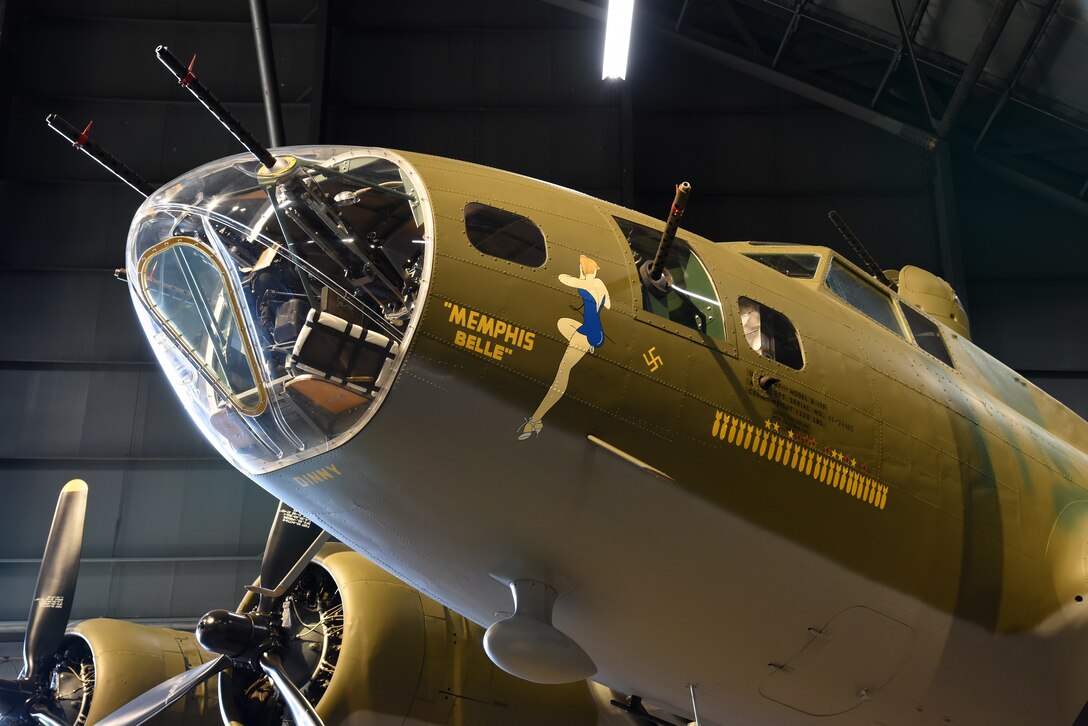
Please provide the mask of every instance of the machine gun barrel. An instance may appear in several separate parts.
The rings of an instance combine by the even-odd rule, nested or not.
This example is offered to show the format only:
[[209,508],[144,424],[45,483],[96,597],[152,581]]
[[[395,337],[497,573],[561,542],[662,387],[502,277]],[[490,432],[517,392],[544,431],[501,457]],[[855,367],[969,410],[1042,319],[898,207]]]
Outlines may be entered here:
[[82,133],[57,114],[49,114],[46,119],[47,125],[70,142],[77,149],[84,153],[145,198],[149,196],[155,188],[139,175],[88,137],[90,123]]
[[674,200],[654,258],[646,267],[645,277],[656,286],[663,287],[662,281],[665,262],[674,240],[680,218],[684,213],[691,190],[691,184],[685,181],[677,186]]
[[830,220],[856,253],[869,271],[876,279],[893,290],[897,290],[897,285],[891,280],[887,276],[864,246],[836,211],[832,210],[828,215]]
[[177,79],[180,85],[185,88],[212,113],[219,122],[251,153],[268,169],[272,170],[277,161],[267,148],[254,138],[242,125],[197,78],[192,69],[192,63],[187,68],[164,46],[158,46],[155,52],[157,57]]

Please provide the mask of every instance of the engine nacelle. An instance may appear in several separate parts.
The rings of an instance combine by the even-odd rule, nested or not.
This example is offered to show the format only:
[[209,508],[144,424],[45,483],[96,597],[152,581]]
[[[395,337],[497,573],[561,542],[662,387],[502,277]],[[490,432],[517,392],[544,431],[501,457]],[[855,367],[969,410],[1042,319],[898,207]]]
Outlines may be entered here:
[[[208,661],[216,657],[200,647],[192,633],[110,619],[85,620],[69,630],[61,644],[52,674],[56,703],[71,724],[93,724],[154,686],[177,674]],[[218,724],[220,720],[214,688],[203,684],[162,714],[157,724]]]
[[[380,726],[387,724],[492,724],[545,725],[638,724],[608,703],[614,693],[590,681],[556,686],[536,685],[511,676],[494,666],[482,648],[484,629],[425,596],[341,544],[325,546],[290,593],[285,608],[285,622],[297,638],[284,660],[295,682],[310,699],[325,725]],[[278,723],[276,698],[260,684],[235,671],[220,677],[220,695],[225,713],[232,722],[251,724]],[[256,597],[246,596],[238,610],[247,610],[256,605]]]

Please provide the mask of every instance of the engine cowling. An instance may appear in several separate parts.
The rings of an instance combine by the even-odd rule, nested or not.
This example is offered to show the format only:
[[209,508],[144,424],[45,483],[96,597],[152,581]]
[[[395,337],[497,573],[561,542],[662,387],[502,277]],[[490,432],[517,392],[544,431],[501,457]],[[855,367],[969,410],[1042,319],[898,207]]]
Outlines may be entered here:
[[[520,724],[631,724],[638,723],[608,703],[614,693],[590,681],[556,686],[535,685],[506,674],[491,663],[482,646],[484,629],[415,590],[341,544],[326,544],[290,593],[284,605],[285,623],[296,637],[284,659],[291,675],[326,725],[378,726],[409,723]],[[279,724],[280,712],[275,694],[258,679],[233,671],[220,676],[220,700],[231,723]],[[257,605],[255,596],[246,596],[238,610],[245,611]]]
[[[90,619],[73,626],[64,637],[51,673],[56,703],[69,723],[91,725],[162,681],[216,657],[200,647],[192,633],[110,619]],[[215,689],[209,686],[200,686],[161,715],[157,723],[167,726],[171,724],[220,724]]]

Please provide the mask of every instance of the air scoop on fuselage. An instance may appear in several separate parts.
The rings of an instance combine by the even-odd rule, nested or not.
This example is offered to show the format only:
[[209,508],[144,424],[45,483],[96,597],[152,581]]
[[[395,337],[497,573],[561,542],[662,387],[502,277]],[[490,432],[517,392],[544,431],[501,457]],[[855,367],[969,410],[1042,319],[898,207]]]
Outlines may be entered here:
[[127,244],[127,277],[137,313],[151,346],[190,414],[211,443],[238,468],[252,475],[269,472],[326,452],[348,440],[364,426],[384,400],[417,323],[431,263],[431,211],[418,177],[401,157],[385,150],[314,146],[278,150],[271,170],[246,154],[224,159],[193,170],[150,195],[134,217]]

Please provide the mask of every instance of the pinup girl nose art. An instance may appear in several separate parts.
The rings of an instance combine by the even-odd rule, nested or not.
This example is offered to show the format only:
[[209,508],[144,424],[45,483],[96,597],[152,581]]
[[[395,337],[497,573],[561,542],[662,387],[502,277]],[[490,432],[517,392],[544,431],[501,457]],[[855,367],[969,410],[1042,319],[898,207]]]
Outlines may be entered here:
[[567,339],[568,343],[553,381],[537,408],[518,430],[518,440],[525,440],[540,433],[543,428],[543,416],[565,395],[571,370],[587,353],[591,353],[603,344],[605,337],[600,316],[602,309],[612,307],[605,283],[595,277],[600,266],[591,258],[581,254],[579,261],[580,274],[577,278],[566,274],[559,275],[559,282],[576,289],[583,302],[583,322],[571,318],[560,318],[557,322],[558,331]]

